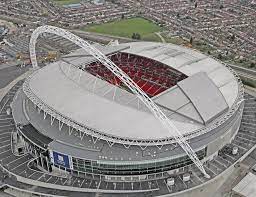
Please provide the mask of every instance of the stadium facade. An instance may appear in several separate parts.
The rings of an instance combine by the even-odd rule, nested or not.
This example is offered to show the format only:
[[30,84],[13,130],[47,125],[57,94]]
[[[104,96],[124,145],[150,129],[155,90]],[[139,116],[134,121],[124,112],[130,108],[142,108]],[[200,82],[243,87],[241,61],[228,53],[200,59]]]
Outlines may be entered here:
[[[187,48],[170,44],[166,44],[146,42],[133,42],[124,44],[104,46],[97,44],[92,45],[104,54],[130,77],[164,113],[173,123],[189,144],[204,167],[210,178],[205,177],[177,141],[177,133],[167,131],[139,98],[117,77],[100,62],[83,49],[79,49],[63,57],[59,60],[33,72],[21,85],[11,103],[11,109],[17,132],[13,132],[14,152],[19,155],[28,153],[31,157],[29,167],[53,176],[58,176],[67,181],[60,186],[60,190],[73,191],[75,186],[70,182],[79,180],[78,184],[79,192],[101,193],[103,195],[148,196],[174,195],[178,192],[186,194],[192,189],[206,183],[225,171],[233,163],[223,164],[216,159],[224,150],[234,159],[234,163],[247,151],[233,143],[240,127],[244,106],[244,93],[242,84],[238,76],[226,65],[212,58]],[[82,190],[84,180],[94,180]],[[47,182],[45,178],[40,181]]]

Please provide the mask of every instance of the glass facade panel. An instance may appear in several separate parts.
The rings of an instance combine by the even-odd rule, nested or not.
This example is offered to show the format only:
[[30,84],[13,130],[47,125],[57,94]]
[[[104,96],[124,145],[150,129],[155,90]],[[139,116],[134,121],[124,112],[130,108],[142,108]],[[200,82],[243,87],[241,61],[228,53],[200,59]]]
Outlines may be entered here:
[[[122,165],[106,164],[99,163],[95,161],[84,160],[76,158],[72,158],[74,170],[82,172],[83,172],[108,175],[137,175],[153,173],[158,173],[164,171],[172,170],[186,166],[190,164],[192,164],[192,162],[188,156],[184,156],[178,158],[159,162],[155,161],[150,163],[140,164],[126,164]],[[196,153],[199,159],[203,159],[206,155],[206,148],[202,150],[201,150]]]

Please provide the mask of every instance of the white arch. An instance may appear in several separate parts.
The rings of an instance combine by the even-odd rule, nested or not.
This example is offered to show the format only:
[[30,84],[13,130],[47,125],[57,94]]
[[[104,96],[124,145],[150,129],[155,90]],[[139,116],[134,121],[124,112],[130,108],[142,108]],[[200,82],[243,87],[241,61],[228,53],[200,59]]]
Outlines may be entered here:
[[179,144],[190,158],[204,175],[209,178],[210,176],[206,172],[201,162],[198,158],[194,151],[190,146],[176,127],[159,108],[147,95],[131,78],[110,60],[102,53],[94,47],[89,44],[88,42],[73,34],[63,29],[57,27],[51,26],[40,26],[32,33],[29,46],[31,62],[34,69],[39,69],[37,62],[35,48],[36,42],[39,35],[43,33],[50,33],[58,35],[67,39],[84,49],[87,52],[94,57],[99,61],[105,66],[125,84],[150,110],[154,115],[170,133],[175,133],[174,138]]

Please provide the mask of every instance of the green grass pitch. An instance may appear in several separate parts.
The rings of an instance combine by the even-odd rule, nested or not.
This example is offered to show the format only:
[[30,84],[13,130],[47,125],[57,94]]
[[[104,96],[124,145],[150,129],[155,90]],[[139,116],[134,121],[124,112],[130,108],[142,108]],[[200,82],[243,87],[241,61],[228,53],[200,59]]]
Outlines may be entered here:
[[161,32],[162,28],[150,21],[142,18],[132,18],[130,19],[126,19],[107,23],[98,25],[93,25],[83,28],[84,31],[92,32],[111,35],[115,36],[126,37],[131,38],[133,33],[138,33],[141,35],[141,39],[143,40],[156,41],[160,41],[160,40],[157,35],[153,34],[156,32]]

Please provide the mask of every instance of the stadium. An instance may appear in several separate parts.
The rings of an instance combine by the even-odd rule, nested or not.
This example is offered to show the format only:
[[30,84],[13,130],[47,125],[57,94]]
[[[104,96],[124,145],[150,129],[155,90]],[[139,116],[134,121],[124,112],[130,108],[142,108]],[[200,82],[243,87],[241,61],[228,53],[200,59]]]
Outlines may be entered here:
[[[211,181],[218,182],[224,174],[230,173],[230,169],[245,155],[250,151],[255,144],[255,128],[242,123],[243,113],[253,113],[245,110],[251,106],[256,106],[255,102],[250,95],[244,95],[243,85],[238,76],[225,64],[191,49],[170,44],[147,42],[133,42],[129,43],[102,46],[94,43],[88,51],[83,48],[74,51],[57,61],[39,69],[35,69],[31,75],[14,86],[12,93],[2,100],[2,112],[13,118],[16,128],[12,133],[12,145],[15,162],[22,154],[22,162],[16,166],[25,166],[22,170],[9,164],[0,164],[21,183],[37,185],[37,190],[28,192],[40,195],[49,194],[52,188],[58,195],[64,192],[67,197],[72,190],[72,196],[86,195],[121,196],[196,196],[210,185]],[[135,87],[157,106],[153,108],[163,113],[171,122],[173,127],[168,131],[146,102],[129,85],[129,79],[136,83]],[[107,66],[111,61],[126,74],[118,75],[117,70],[111,70]],[[36,61],[34,48],[38,34],[31,41],[32,63]],[[50,32],[49,28],[54,32],[64,31],[51,27],[47,27],[35,33]],[[75,38],[71,34],[64,32],[66,38],[76,43]],[[109,60],[103,61],[96,54],[100,54]],[[34,68],[38,68],[37,64],[33,64]],[[89,51],[94,50],[95,54]],[[33,183],[28,181],[32,179]]]

